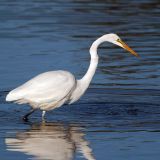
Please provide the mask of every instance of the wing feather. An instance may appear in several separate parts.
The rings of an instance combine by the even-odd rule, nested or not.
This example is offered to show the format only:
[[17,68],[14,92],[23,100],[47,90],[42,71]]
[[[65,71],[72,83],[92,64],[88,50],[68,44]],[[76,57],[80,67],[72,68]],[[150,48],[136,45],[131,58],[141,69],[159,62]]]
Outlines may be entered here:
[[36,103],[46,103],[55,101],[59,101],[68,95],[72,91],[76,84],[76,82],[75,78],[70,72],[64,71],[49,71],[51,72],[46,72],[39,75],[33,78],[17,88],[13,90],[7,95],[6,100],[9,101],[16,101],[22,103],[28,101]]

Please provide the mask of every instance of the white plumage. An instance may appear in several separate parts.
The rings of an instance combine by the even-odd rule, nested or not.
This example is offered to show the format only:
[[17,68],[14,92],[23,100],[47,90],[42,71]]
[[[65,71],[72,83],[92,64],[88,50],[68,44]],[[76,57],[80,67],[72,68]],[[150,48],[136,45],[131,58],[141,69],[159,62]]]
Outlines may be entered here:
[[19,104],[23,104],[27,103],[30,104],[33,109],[29,113],[24,116],[25,121],[29,115],[35,110],[40,108],[43,112],[42,116],[44,116],[46,110],[47,111],[61,106],[65,103],[72,103],[78,100],[84,93],[88,87],[95,73],[98,63],[98,58],[97,49],[100,44],[106,41],[110,42],[119,46],[129,51],[134,55],[137,56],[137,54],[115,34],[110,33],[112,34],[108,34],[104,35],[92,43],[90,50],[91,59],[90,64],[88,70],[82,79],[78,80],[75,79],[75,78],[70,72],[66,71],[58,70],[60,71],[51,71],[43,73],[33,78],[27,82],[15,89],[9,92],[9,93],[6,98],[6,101],[14,101]]
[[71,93],[75,87],[76,85],[76,81],[74,76],[70,73],[66,71],[49,71],[51,72],[46,72],[39,75],[33,78],[27,82],[17,88],[13,90],[7,95],[6,100],[9,101],[15,101],[20,104],[28,103],[35,109],[39,108],[42,110],[50,110],[54,108],[59,107],[59,105],[63,105],[64,102],[70,97]]

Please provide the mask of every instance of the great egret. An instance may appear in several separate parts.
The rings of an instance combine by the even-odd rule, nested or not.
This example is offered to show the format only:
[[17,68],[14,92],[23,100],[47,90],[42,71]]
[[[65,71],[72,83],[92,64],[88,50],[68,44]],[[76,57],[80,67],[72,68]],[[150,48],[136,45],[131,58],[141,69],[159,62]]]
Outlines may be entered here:
[[36,109],[38,109],[42,110],[42,118],[44,118],[45,112],[56,108],[61,106],[65,103],[70,104],[78,100],[84,93],[88,87],[95,73],[98,63],[98,58],[97,49],[100,44],[106,41],[117,45],[127,50],[132,54],[136,56],[138,56],[138,54],[131,49],[127,44],[122,41],[118,35],[111,33],[110,34],[106,34],[102,36],[95,41],[93,43],[90,48],[90,52],[91,58],[90,65],[87,72],[86,73],[80,80],[76,80],[74,76],[74,75],[67,71],[57,70],[59,71],[51,71],[40,74],[28,81],[22,85],[11,91],[9,93],[6,97],[6,101],[15,101],[15,103],[22,104],[26,104],[24,103],[30,104],[31,108],[33,109],[22,118],[27,121],[28,116],[33,113]]

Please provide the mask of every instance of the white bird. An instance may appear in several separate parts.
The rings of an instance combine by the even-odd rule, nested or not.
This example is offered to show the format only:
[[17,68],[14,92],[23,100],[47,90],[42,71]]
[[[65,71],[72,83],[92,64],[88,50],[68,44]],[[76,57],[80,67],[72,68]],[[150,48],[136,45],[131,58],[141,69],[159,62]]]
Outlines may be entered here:
[[122,41],[118,35],[111,33],[110,34],[106,34],[102,36],[95,41],[93,43],[90,48],[90,54],[91,58],[89,67],[86,73],[81,79],[77,80],[76,79],[73,74],[67,71],[60,70],[56,71],[51,71],[40,74],[28,81],[22,85],[9,92],[9,93],[6,97],[6,101],[13,101],[16,103],[21,104],[25,104],[25,103],[29,104],[32,108],[33,109],[22,118],[27,121],[29,115],[35,111],[37,109],[43,110],[42,111],[42,118],[44,118],[45,112],[59,107],[63,105],[64,103],[69,104],[70,104],[78,100],[84,93],[88,87],[95,73],[98,63],[98,56],[97,51],[98,47],[101,43],[106,42],[106,41],[117,45],[127,50],[131,53],[136,56],[138,56],[138,54],[131,49],[127,44]]

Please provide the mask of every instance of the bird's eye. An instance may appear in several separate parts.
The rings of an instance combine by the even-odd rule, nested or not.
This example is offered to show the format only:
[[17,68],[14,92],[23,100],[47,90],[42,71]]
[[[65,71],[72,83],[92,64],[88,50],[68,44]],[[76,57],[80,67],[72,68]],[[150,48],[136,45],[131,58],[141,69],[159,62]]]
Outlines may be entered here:
[[118,37],[117,41],[119,42],[120,40]]

